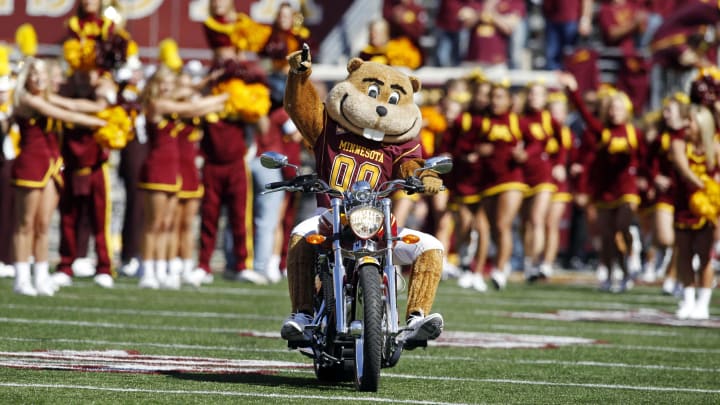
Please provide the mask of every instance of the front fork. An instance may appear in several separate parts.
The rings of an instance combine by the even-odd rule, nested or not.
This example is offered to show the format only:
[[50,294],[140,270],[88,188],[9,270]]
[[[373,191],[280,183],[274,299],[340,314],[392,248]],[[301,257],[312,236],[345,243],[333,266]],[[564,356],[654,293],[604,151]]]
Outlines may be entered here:
[[344,277],[346,273],[342,255],[340,235],[342,231],[341,217],[342,203],[341,199],[335,198],[331,200],[331,204],[333,219],[333,241],[332,246],[334,257],[333,278],[333,282],[335,302],[336,330],[339,337],[347,334],[348,330],[345,319],[346,315],[346,308],[344,286]]
[[393,261],[393,244],[395,235],[392,234],[391,205],[391,201],[388,197],[382,200],[382,204],[385,221],[384,227],[387,246],[384,273],[387,278],[387,290],[389,321],[390,332],[394,337],[398,332],[398,320],[397,301],[396,278],[396,270]]

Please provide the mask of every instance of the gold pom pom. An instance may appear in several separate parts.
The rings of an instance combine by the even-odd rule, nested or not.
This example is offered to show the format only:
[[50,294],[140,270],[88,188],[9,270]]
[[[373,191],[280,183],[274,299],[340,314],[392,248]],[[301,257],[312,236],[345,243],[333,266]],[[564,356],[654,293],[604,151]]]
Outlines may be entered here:
[[219,84],[213,91],[215,94],[228,93],[229,97],[225,106],[225,114],[230,117],[239,118],[247,122],[253,123],[258,121],[261,117],[267,115],[271,107],[270,94],[269,89],[265,86],[259,83],[247,84],[240,79],[234,78]]
[[240,50],[254,52],[259,52],[267,42],[272,32],[272,27],[258,23],[245,14],[240,13],[230,35],[231,42]]
[[72,69],[85,71],[93,69],[96,65],[95,41],[91,39],[86,39],[82,41],[73,38],[66,40],[63,44],[63,55],[65,60]]
[[422,64],[422,58],[420,52],[414,44],[407,37],[400,37],[389,41],[388,41],[386,49],[387,56],[390,66],[403,66],[412,69],[417,69]]
[[21,53],[25,56],[34,56],[37,54],[38,42],[36,31],[32,25],[28,23],[24,23],[18,27],[16,31],[15,36],[16,43]]
[[160,42],[159,47],[159,59],[161,62],[172,70],[177,72],[182,68],[183,62],[179,54],[178,45],[175,40],[170,38],[166,38]]
[[0,76],[6,76],[10,74],[11,70],[9,62],[9,55],[10,51],[8,47],[0,44]]
[[132,122],[126,111],[121,106],[115,106],[106,109],[95,114],[100,118],[106,121],[106,125],[95,132],[94,137],[97,142],[104,147],[112,149],[121,149],[125,147],[129,141],[133,139],[134,135],[132,128]]

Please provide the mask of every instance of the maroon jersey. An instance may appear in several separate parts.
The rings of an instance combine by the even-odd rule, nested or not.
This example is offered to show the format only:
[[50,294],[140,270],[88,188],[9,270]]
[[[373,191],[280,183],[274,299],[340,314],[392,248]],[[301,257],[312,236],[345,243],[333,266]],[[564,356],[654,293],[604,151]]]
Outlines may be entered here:
[[400,0],[385,0],[383,4],[383,17],[388,21],[390,28],[390,37],[393,38],[404,36],[408,37],[412,42],[418,43],[421,36],[425,33],[428,17],[424,7],[414,2],[408,2]]
[[716,24],[720,19],[720,11],[716,2],[704,1],[692,1],[681,6],[665,19],[652,38],[651,48],[654,62],[666,67],[679,67],[678,58],[682,52],[690,47],[691,38],[701,38],[704,32],[704,26]]
[[436,14],[435,23],[437,27],[449,32],[457,32],[463,30],[463,25],[458,16],[459,12],[462,8],[470,5],[475,0],[441,0]]
[[643,138],[642,133],[631,124],[612,126],[606,127],[588,111],[577,92],[570,92],[570,98],[580,113],[587,125],[588,131],[594,136],[595,154],[594,159],[590,168],[589,179],[592,185],[592,193],[594,201],[600,206],[612,207],[625,202],[639,203],[640,199],[636,180],[639,164],[639,155]]
[[[681,229],[701,229],[707,222],[706,218],[700,217],[693,213],[690,207],[690,199],[693,193],[697,191],[696,187],[686,181],[675,171],[673,183],[676,187],[674,202],[675,209],[674,214],[675,227]],[[699,177],[706,175],[713,179],[718,174],[718,167],[713,168],[709,167],[705,154],[701,152],[699,153],[692,144],[686,142],[686,154],[691,171]]]
[[229,163],[243,158],[247,150],[245,139],[244,123],[235,121],[220,120],[215,122],[206,122],[204,126],[204,135],[201,142],[201,148],[206,160],[212,163],[217,164]]
[[[508,56],[509,36],[502,32],[491,22],[481,21],[471,29],[470,36],[470,41],[466,57],[466,61],[492,65],[507,63]],[[496,11],[504,15],[515,14],[521,17],[524,13],[524,3],[520,3],[514,0],[500,0],[496,6]],[[479,10],[482,11],[482,4],[478,4]]]
[[532,191],[554,190],[552,176],[552,162],[547,151],[548,144],[551,140],[556,139],[560,136],[562,130],[560,125],[553,119],[547,110],[535,111],[524,115],[523,132],[523,140],[525,144],[525,149],[527,153],[527,160],[523,166],[523,174],[525,182],[529,187],[533,188],[538,187],[538,189]]
[[150,150],[144,164],[141,169],[139,187],[145,189],[172,192],[176,192],[180,190],[181,181],[180,176],[180,159],[178,143],[178,129],[173,121],[164,119],[158,123],[147,123],[147,132],[150,143]]
[[580,19],[582,12],[582,0],[543,0],[542,7],[543,16],[548,20],[556,23],[571,22],[575,22]]
[[75,127],[65,129],[63,137],[62,155],[68,168],[75,170],[86,168],[95,168],[107,160],[109,156],[109,152],[99,145],[95,139],[93,130],[84,127],[74,126]]
[[[453,173],[463,173],[463,179],[458,179],[458,176],[454,175],[443,177],[443,182],[460,203],[471,204],[480,202],[482,192],[481,188],[481,180],[483,176],[481,160],[472,162],[467,159],[468,149],[473,142],[473,135],[479,132],[484,114],[473,114],[469,112],[463,112],[456,120],[449,131],[445,133],[439,147],[439,153],[449,153],[453,159]],[[463,138],[472,138],[467,140]]]
[[617,38],[611,38],[610,33],[612,29],[625,25],[629,21],[633,20],[635,15],[640,11],[638,7],[631,3],[620,4],[614,3],[605,3],[600,7],[599,18],[599,22],[603,41],[606,45],[620,48],[624,55],[634,54],[634,37],[637,33],[637,29],[628,32],[621,37]]
[[523,178],[521,165],[513,158],[512,153],[522,139],[522,133],[519,116],[513,113],[497,116],[479,117],[473,118],[478,121],[472,124],[472,128],[477,128],[474,133],[469,134],[458,141],[458,152],[466,154],[474,152],[479,144],[488,143],[493,144],[493,151],[491,155],[480,158],[482,175],[478,180],[478,186],[484,196],[492,196],[504,191],[513,190],[524,190]]
[[54,120],[46,118],[31,118],[15,117],[20,131],[20,154],[14,159],[11,173],[13,182],[17,186],[31,188],[44,188],[50,178],[59,176],[63,161],[59,158],[59,151],[56,134],[53,127]]
[[598,66],[599,53],[595,50],[590,48],[578,48],[570,54],[567,54],[564,59],[564,63],[565,69],[575,77],[578,83],[580,93],[584,94],[588,91],[595,91],[598,87],[600,83],[600,72]]
[[[419,141],[415,139],[402,144],[387,144],[366,139],[359,135],[348,132],[331,119],[326,116],[324,130],[314,145],[315,162],[319,178],[325,180],[333,188],[345,191],[354,183],[360,181],[368,181],[373,188],[382,183],[399,177],[399,169],[402,164],[412,160],[421,159],[421,147]],[[317,205],[328,207],[330,202],[327,196],[319,196]]]
[[194,122],[188,122],[180,121],[175,123],[177,136],[179,159],[179,173],[182,180],[182,184],[178,197],[187,199],[192,198],[198,198],[202,196],[202,186],[200,180],[199,172],[195,161],[199,153],[199,148],[198,144],[202,135]]
[[[646,162],[648,166],[647,170],[651,183],[656,176],[663,176],[673,180],[675,169],[669,155],[672,141],[677,139],[684,140],[685,136],[685,129],[674,131],[668,131],[664,132],[648,145],[648,158]],[[656,190],[655,197],[653,203],[659,203],[672,205],[674,201],[674,183],[666,190]]]

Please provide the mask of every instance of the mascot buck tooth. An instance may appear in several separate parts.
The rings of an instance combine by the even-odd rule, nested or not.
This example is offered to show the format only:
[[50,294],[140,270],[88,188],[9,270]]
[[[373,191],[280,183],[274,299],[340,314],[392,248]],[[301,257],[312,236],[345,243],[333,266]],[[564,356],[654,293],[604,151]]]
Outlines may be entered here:
[[[390,179],[410,177],[424,163],[418,138],[422,123],[421,112],[412,97],[421,87],[420,81],[391,67],[354,58],[347,65],[348,77],[331,88],[325,101],[320,100],[310,79],[311,63],[307,49],[291,53],[288,57],[290,68],[284,100],[286,110],[306,140],[313,148],[318,175],[332,187],[345,191],[354,181],[367,180],[374,186]],[[443,246],[434,236],[405,228],[402,232],[417,235],[421,242],[412,245],[398,243],[395,250],[395,264],[412,266],[408,292],[407,317],[408,329],[402,337],[408,349],[440,336],[443,326],[442,315],[430,313],[441,276],[443,261]],[[293,312],[283,325],[281,332],[283,338],[290,341],[307,341],[303,328],[312,321],[314,250],[303,236],[318,231],[320,214],[302,222],[293,229],[288,250],[288,273],[289,293]],[[435,194],[441,189],[442,182],[436,173],[424,171],[420,176],[427,192]],[[319,206],[327,208],[330,201],[319,201]]]

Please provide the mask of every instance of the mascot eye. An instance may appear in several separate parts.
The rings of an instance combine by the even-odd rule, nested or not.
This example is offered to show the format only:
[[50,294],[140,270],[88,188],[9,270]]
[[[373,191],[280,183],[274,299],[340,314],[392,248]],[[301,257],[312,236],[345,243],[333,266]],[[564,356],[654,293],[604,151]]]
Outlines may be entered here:
[[375,85],[370,85],[367,92],[368,96],[372,98],[377,98],[379,94],[379,88]]
[[396,92],[392,92],[388,100],[389,103],[392,104],[398,104],[400,99],[400,95]]

